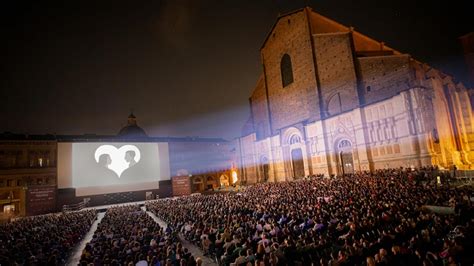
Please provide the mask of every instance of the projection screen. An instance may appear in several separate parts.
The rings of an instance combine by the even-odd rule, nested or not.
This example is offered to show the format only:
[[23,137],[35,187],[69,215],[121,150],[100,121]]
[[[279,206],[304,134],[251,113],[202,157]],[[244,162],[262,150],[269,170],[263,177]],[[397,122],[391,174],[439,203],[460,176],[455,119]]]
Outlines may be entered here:
[[58,188],[67,188],[71,187],[76,189],[76,196],[82,196],[153,189],[158,189],[159,180],[170,180],[169,166],[168,143],[124,143],[120,142],[102,143],[91,143],[60,143],[58,146]]

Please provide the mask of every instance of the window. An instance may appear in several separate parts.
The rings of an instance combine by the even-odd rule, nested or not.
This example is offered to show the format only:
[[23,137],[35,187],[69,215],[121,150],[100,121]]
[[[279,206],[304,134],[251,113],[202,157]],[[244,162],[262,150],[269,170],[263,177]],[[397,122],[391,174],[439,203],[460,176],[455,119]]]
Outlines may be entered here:
[[281,60],[281,66],[280,64],[281,69],[282,85],[284,87],[288,86],[289,84],[293,83],[293,79],[292,66],[291,59],[289,55],[288,54],[284,54]]
[[339,142],[338,147],[341,151],[342,150],[346,149],[351,148],[352,145],[350,141],[348,140],[343,140]]
[[371,90],[371,86],[367,86],[366,89],[367,92],[370,92]]
[[289,145],[294,144],[301,143],[301,138],[297,135],[293,135],[293,137],[292,135],[289,142],[291,144]]

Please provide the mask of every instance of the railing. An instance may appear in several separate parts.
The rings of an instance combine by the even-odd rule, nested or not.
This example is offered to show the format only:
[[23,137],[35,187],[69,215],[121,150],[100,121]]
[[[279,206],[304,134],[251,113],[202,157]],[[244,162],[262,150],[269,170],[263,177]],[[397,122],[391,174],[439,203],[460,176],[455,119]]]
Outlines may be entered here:
[[63,205],[62,210],[64,212],[76,211],[81,210],[86,207],[89,201],[88,199],[84,199],[84,201],[80,202],[75,204]]
[[474,178],[474,170],[457,170],[453,173],[455,173],[455,177],[457,178],[473,180]]
[[454,179],[458,180],[459,186],[469,186],[474,184],[474,170],[456,170],[455,173]]
[[440,175],[444,175],[444,177],[448,177],[449,179],[449,183],[454,186],[456,187],[469,185],[473,185],[474,183],[474,170],[452,170],[444,169],[442,170],[434,171],[431,175],[433,178]]

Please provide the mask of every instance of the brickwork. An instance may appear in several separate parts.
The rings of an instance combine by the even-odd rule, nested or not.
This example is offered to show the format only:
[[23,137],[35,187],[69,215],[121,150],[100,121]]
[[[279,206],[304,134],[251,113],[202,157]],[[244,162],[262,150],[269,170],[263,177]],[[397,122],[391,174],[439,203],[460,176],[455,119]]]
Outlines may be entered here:
[[361,81],[362,102],[368,104],[376,102],[393,96],[405,90],[409,89],[412,79],[409,64],[409,55],[397,55],[395,56],[362,57],[357,60],[359,65]]
[[353,31],[353,28],[345,26],[339,23],[321,15],[315,12],[309,12],[310,16],[310,20],[314,34],[334,33],[347,32],[352,31],[353,35],[354,48],[356,52],[371,51],[383,51],[390,52],[394,54],[399,54],[401,53],[387,46],[383,43],[375,40],[365,35],[355,31]]
[[[265,74],[268,90],[273,131],[296,123],[308,119],[319,119],[319,111],[315,73],[312,55],[311,42],[309,32],[308,23],[304,12],[298,12],[278,21],[261,51]],[[290,56],[292,63],[294,82],[284,88],[282,86],[280,66],[281,59],[285,53]]]
[[335,34],[320,34],[314,35],[314,40],[316,61],[321,90],[323,110],[325,116],[332,116],[358,107],[359,101],[357,90],[357,82],[355,72],[349,33],[337,33]]

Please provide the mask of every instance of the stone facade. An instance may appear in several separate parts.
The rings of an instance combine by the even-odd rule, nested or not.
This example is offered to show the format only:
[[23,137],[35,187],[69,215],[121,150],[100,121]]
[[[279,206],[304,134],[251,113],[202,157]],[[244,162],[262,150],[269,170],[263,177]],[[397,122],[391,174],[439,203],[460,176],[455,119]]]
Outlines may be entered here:
[[[433,165],[449,168],[456,164],[458,169],[474,169],[474,133],[472,111],[468,90],[460,83],[455,82],[453,78],[375,40],[318,14],[309,8],[304,8],[279,17],[265,40],[261,50],[263,71],[250,98],[251,117],[246,124],[243,136],[235,141],[240,156],[239,167],[243,181],[247,183],[284,181],[312,174],[339,175],[356,171],[395,167],[415,167]],[[293,81],[285,86],[282,76],[287,73],[282,64],[282,56],[290,56]]]
[[[47,195],[44,192],[39,198],[37,191],[50,190],[51,187],[56,187],[57,174],[56,165],[57,142],[47,136],[33,136],[22,138],[15,138],[15,136],[8,136],[9,140],[4,139],[2,135],[0,142],[0,220],[5,216],[20,216],[50,212],[56,209],[55,194]],[[33,203],[27,205],[27,201]],[[34,204],[35,208],[31,208]]]

